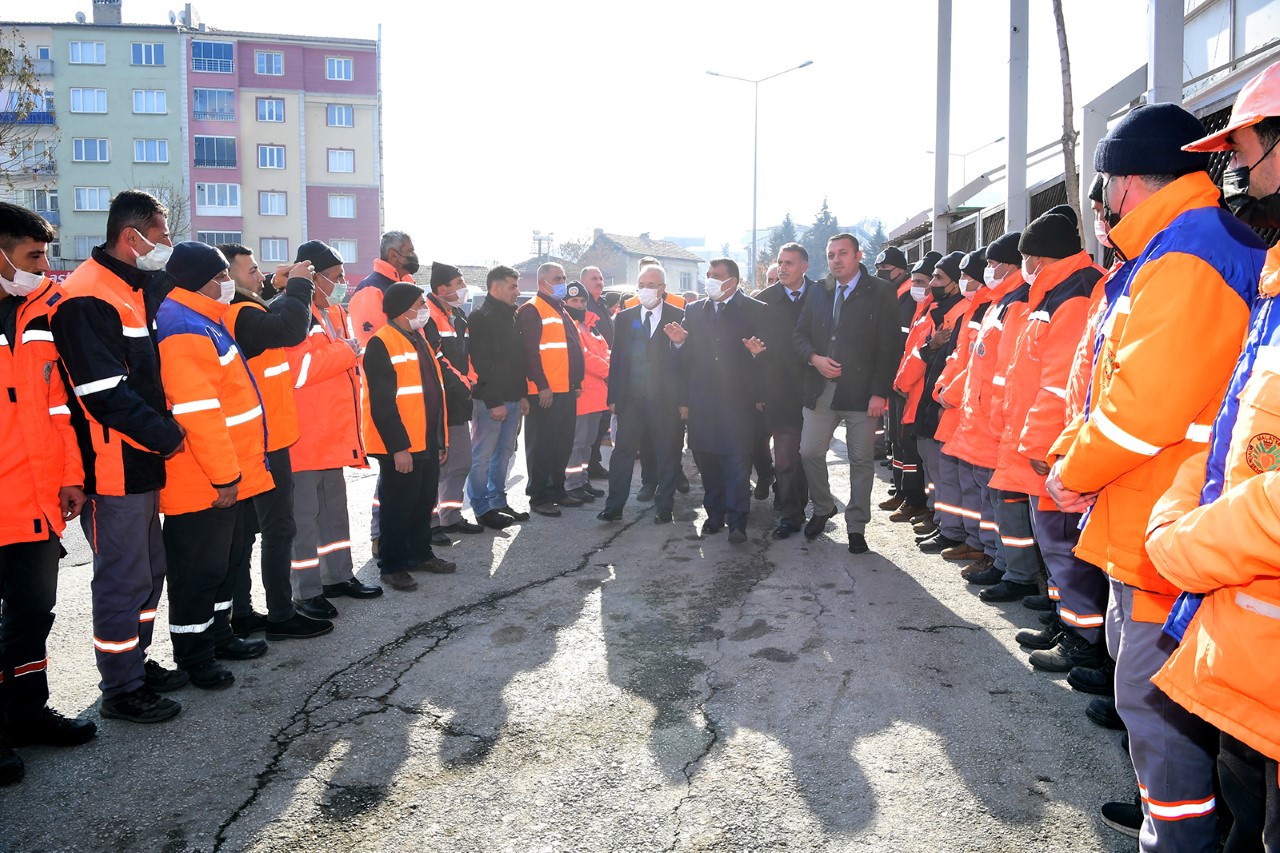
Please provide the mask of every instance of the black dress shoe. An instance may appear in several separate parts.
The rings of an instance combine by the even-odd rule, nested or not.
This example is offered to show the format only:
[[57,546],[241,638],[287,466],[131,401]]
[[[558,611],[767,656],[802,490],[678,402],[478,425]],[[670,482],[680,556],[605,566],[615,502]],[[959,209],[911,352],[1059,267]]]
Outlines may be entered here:
[[593,492],[581,487],[569,491],[567,495],[583,503],[591,503],[595,501],[596,496]]
[[588,468],[587,473],[589,479],[607,479],[609,475],[608,470],[598,463],[591,463]]
[[654,524],[657,525],[673,523],[673,514],[669,511],[658,511],[654,518]]
[[318,596],[305,600],[294,600],[295,609],[308,618],[321,620],[330,619],[338,616],[338,610],[326,599],[322,596]]
[[35,744],[53,746],[73,746],[83,744],[94,738],[98,728],[92,720],[66,717],[56,710],[45,706],[29,719],[8,721],[4,726],[0,741],[7,740],[11,746],[21,747]]
[[360,599],[371,599],[383,595],[384,591],[381,586],[363,583],[353,577],[348,580],[337,584],[325,584],[322,588],[324,597],[348,597]]
[[241,637],[246,637],[253,633],[264,630],[267,623],[267,616],[252,610],[250,613],[242,615],[233,615],[230,620],[232,630],[235,635]]
[[595,497],[603,497],[607,494],[606,490],[600,489],[592,486],[589,483],[581,488]]
[[567,493],[557,500],[557,502],[560,506],[569,507],[576,507],[581,506],[586,502],[572,493]]
[[598,513],[596,517],[599,521],[610,522],[619,521],[622,517],[621,513],[612,511],[606,509]]
[[477,521],[486,527],[496,530],[502,530],[514,523],[514,519],[496,510],[490,510],[485,513],[477,517]]
[[834,517],[835,512],[828,514],[821,514],[815,513],[805,525],[803,530],[805,538],[812,541],[824,532],[827,521]]
[[688,494],[690,491],[690,483],[686,475],[680,473],[677,478],[676,487],[676,491],[681,494]]
[[167,669],[154,660],[149,659],[144,662],[144,686],[157,693],[162,693],[174,691],[186,685],[189,681],[187,673],[181,669]]
[[215,645],[215,658],[221,660],[249,660],[263,656],[268,650],[267,641],[258,639],[248,640],[237,637],[222,643]]
[[446,532],[452,532],[466,534],[478,534],[484,531],[484,526],[463,519],[442,529]]
[[439,527],[434,527],[431,531],[431,544],[434,546],[452,546],[453,540]]
[[637,500],[641,502],[649,502],[654,500],[656,491],[655,485],[643,485],[637,494]]
[[274,641],[292,639],[305,639],[317,637],[330,633],[333,629],[333,622],[326,620],[314,619],[296,611],[289,619],[279,622],[270,622],[266,631],[266,639]]
[[918,544],[918,547],[921,552],[931,554],[939,554],[943,551],[954,546],[963,544],[939,533]]
[[784,519],[780,520],[775,528],[772,532],[772,538],[781,540],[787,538],[793,534],[800,531],[803,527],[788,519]]
[[215,659],[210,659],[184,668],[190,678],[190,683],[199,688],[209,690],[213,690],[229,688],[235,681],[234,674]]
[[753,498],[756,500],[765,500],[769,495],[771,480],[767,479],[761,479],[755,486],[753,492]]
[[549,502],[544,504],[531,504],[531,510],[540,515],[547,517],[561,517],[561,512],[559,506],[553,502]]
[[521,522],[529,520],[530,516],[528,512],[516,511],[508,507],[502,507],[492,511],[500,513],[509,517],[515,521]]
[[969,576],[965,580],[970,584],[981,586],[989,586],[997,584],[1001,582],[1003,577],[1003,571],[993,565],[980,572]]
[[[1033,594],[1037,591],[1035,585],[1006,581],[1002,581],[983,590],[978,595],[983,601],[992,602],[1002,602],[1018,600],[1027,595]],[[975,582],[970,578],[971,583]]]
[[701,531],[703,535],[712,535],[717,533],[724,529],[725,525],[721,522],[714,522],[708,519],[703,522],[701,526]]
[[857,554],[868,553],[869,547],[863,534],[850,533],[849,536],[848,549],[850,553]]

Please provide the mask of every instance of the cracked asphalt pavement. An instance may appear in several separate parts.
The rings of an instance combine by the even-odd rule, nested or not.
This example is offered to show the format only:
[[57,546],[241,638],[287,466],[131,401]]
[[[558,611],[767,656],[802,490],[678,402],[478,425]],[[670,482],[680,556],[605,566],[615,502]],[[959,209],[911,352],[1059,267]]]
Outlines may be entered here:
[[[1084,718],[1087,699],[1058,678],[1032,670],[1013,638],[1018,629],[1039,624],[1020,604],[986,605],[960,580],[957,566],[915,550],[909,530],[878,512],[867,532],[872,554],[851,556],[839,515],[816,541],[768,539],[773,515],[767,502],[753,502],[750,542],[731,546],[722,534],[701,538],[700,489],[695,475],[692,494],[677,497],[675,525],[654,526],[651,506],[630,501],[620,524],[602,524],[591,506],[460,540],[449,552],[458,574],[420,576],[421,589],[368,601],[339,600],[336,631],[319,640],[273,643],[265,658],[233,664],[235,687],[212,694],[185,687],[181,716],[153,727],[100,719],[98,739],[76,749],[25,748],[26,781],[0,793],[0,853],[16,851],[735,851],[1131,851],[1137,844],[1105,827],[1096,814],[1101,802],[1132,797],[1134,781],[1118,737]],[[50,652],[53,706],[97,717],[97,677],[90,644],[89,555],[75,527],[67,543]],[[366,535],[373,476],[352,471],[348,488],[360,577],[376,579]],[[152,654],[171,663],[163,603]],[[835,494],[847,494],[847,467],[831,455]],[[511,500],[523,507],[521,458]]]

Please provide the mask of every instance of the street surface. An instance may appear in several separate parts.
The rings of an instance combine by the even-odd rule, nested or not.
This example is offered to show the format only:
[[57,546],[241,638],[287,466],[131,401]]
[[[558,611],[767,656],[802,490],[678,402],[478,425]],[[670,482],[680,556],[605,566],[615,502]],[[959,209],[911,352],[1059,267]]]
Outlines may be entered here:
[[[891,525],[880,510],[867,535],[873,554],[849,555],[841,516],[816,540],[770,540],[770,502],[753,502],[750,542],[733,547],[724,533],[701,539],[700,483],[686,455],[694,490],[677,498],[675,525],[653,526],[651,504],[629,503],[618,525],[595,520],[600,503],[461,540],[444,554],[460,566],[456,576],[417,575],[422,588],[369,601],[334,600],[341,613],[333,634],[317,640],[273,643],[265,658],[231,665],[238,679],[226,692],[178,691],[182,715],[153,727],[101,719],[97,741],[76,749],[25,748],[26,780],[0,791],[0,853],[20,851],[722,851],[1133,851],[1137,844],[1105,827],[1096,815],[1101,802],[1132,797],[1135,784],[1117,734],[1093,726],[1082,713],[1089,698],[1030,666],[1013,639],[1017,629],[1040,624],[1021,604],[987,605],[958,576],[959,567],[915,550],[907,525]],[[52,704],[66,713],[97,715],[97,676],[92,653],[87,549],[76,523],[68,538],[50,653]],[[372,474],[353,471],[349,479],[355,554],[361,579],[376,580],[367,536]],[[162,602],[152,654],[168,666],[171,650]],[[833,486],[847,497],[847,465],[831,455]],[[521,452],[511,493],[513,505],[524,508]]]

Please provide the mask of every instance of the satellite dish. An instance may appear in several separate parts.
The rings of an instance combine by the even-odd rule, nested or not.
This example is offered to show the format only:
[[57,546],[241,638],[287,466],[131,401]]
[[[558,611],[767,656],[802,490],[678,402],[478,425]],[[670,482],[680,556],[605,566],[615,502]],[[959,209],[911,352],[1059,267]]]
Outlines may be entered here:
[[177,21],[175,12],[171,11],[170,10],[168,18],[171,25],[175,25]]
[[75,16],[77,23],[84,24],[86,21],[86,15],[82,12],[77,12]]

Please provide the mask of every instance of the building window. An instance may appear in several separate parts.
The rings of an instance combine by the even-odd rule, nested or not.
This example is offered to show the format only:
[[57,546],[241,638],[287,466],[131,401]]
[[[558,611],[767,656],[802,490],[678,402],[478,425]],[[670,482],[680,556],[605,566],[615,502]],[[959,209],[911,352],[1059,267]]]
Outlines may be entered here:
[[197,231],[196,240],[205,244],[215,246],[226,244],[234,243],[238,244],[243,242],[243,236],[242,232],[229,231]]
[[73,162],[109,162],[109,141],[105,138],[74,138],[73,143]]
[[234,44],[230,42],[200,41],[191,41],[192,71],[219,73],[234,73]]
[[58,212],[58,190],[36,189],[22,191],[21,202],[25,207],[41,214]]
[[257,120],[263,122],[283,122],[285,119],[285,104],[283,99],[271,98],[257,98]]
[[280,145],[258,145],[258,164],[259,168],[268,169],[285,169],[285,147]]
[[142,66],[165,66],[165,46],[161,43],[131,43],[131,64]]
[[289,260],[288,240],[284,238],[262,238],[261,245],[260,261],[281,263]]
[[105,237],[96,237],[76,236],[74,244],[75,259],[80,260],[89,259],[92,254],[92,249],[99,245],[105,244]]
[[70,92],[71,100],[71,113],[106,113],[106,89],[90,89],[72,88]]
[[330,218],[335,218],[352,219],[356,217],[355,206],[355,197],[351,195],[330,194],[328,197],[329,211]]
[[109,187],[74,187],[74,210],[79,211],[105,211],[109,209],[110,198]]
[[70,46],[70,54],[69,63],[74,64],[105,64],[105,44],[101,42],[71,41]]
[[333,127],[353,127],[354,123],[353,112],[353,107],[350,105],[339,105],[331,104],[327,106],[327,125]]
[[353,63],[351,58],[337,57],[326,57],[326,79],[333,80],[349,81],[353,80]]
[[354,172],[354,151],[346,149],[328,149],[328,172],[333,173],[350,173]]
[[336,239],[329,242],[330,247],[336,251],[342,258],[345,263],[353,263],[357,262],[357,241],[353,240]]
[[279,52],[265,51],[257,51],[255,54],[256,70],[257,75],[272,76],[283,76],[283,54]]
[[164,139],[134,139],[134,163],[169,163],[168,141]]
[[233,168],[237,166],[236,137],[206,136],[194,136],[195,156],[194,165],[198,167],[213,168]]
[[165,90],[133,90],[133,113],[138,114],[167,114],[167,96]]
[[235,90],[223,89],[195,88],[193,92],[193,118],[200,120],[231,121],[235,120]]
[[287,215],[287,193],[275,191],[261,191],[259,195],[259,210],[261,216],[282,216]]
[[52,50],[51,46],[38,46],[36,49],[36,56],[37,60],[50,61],[52,60]]
[[196,183],[196,209],[197,215],[206,216],[241,216],[240,195],[240,185],[232,183]]
[[693,283],[692,274],[687,272],[680,273],[681,289],[687,291],[693,289]]

